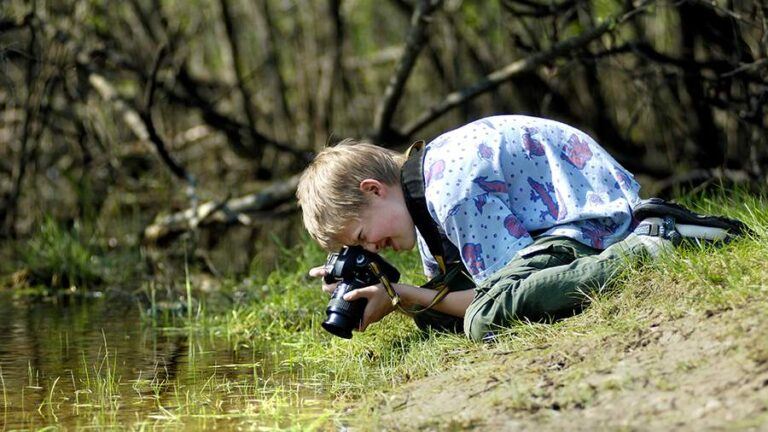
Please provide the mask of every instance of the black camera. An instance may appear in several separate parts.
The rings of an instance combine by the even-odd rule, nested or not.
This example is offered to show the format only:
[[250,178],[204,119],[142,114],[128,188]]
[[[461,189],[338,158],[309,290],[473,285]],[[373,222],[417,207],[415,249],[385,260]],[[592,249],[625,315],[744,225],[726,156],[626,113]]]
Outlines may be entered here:
[[395,283],[399,280],[400,274],[396,269],[377,254],[369,252],[358,246],[342,248],[340,252],[330,254],[324,267],[326,271],[324,278],[325,284],[339,283],[333,294],[326,309],[327,318],[322,324],[323,328],[337,336],[348,339],[352,337],[352,330],[357,328],[362,319],[367,300],[361,299],[350,302],[343,299],[345,294],[356,289],[377,284],[381,282],[379,278],[371,267],[371,263],[374,263],[381,275],[387,278],[391,283]]

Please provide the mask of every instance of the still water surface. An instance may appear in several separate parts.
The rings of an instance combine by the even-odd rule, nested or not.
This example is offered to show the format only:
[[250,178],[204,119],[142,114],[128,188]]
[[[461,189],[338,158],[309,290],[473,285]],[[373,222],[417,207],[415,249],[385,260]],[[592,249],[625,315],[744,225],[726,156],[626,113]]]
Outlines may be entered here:
[[0,293],[0,375],[3,393],[0,430],[35,429],[52,426],[68,429],[82,428],[155,429],[261,430],[265,428],[318,425],[333,416],[319,386],[301,381],[299,371],[280,369],[279,350],[273,344],[233,347],[232,342],[214,332],[157,325],[143,318],[138,305],[130,301],[101,298],[74,302],[65,305],[14,300],[9,293]]

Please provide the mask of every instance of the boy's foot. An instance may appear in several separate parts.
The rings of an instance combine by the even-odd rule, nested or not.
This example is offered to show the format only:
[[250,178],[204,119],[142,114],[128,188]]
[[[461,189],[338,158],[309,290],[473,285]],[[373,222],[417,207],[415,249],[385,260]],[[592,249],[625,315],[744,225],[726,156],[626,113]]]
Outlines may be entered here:
[[689,210],[681,205],[664,201],[658,198],[653,198],[643,201],[633,209],[633,217],[637,220],[641,221],[633,233],[640,235],[660,237],[671,241],[674,245],[678,245],[685,240],[690,240],[695,243],[706,242],[728,242],[749,232],[749,228],[742,222],[737,220],[719,216],[702,215]]
[[675,246],[670,240],[660,236],[639,235],[633,232],[626,237],[625,241],[630,243],[639,242],[650,256],[654,258],[659,258],[662,254],[669,253],[674,250]]

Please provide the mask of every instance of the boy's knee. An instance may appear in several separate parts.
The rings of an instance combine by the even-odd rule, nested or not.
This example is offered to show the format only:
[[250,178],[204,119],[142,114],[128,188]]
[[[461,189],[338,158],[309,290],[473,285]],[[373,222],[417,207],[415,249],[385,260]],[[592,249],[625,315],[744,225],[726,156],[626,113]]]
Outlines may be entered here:
[[497,331],[503,327],[508,327],[510,323],[505,324],[509,315],[507,311],[491,299],[486,296],[475,299],[468,308],[465,314],[463,326],[465,334],[472,340],[477,342],[481,341],[492,332]]
[[486,325],[486,323],[479,319],[475,319],[470,321],[465,318],[464,326],[464,330],[467,337],[471,340],[475,342],[480,342],[487,335],[491,333],[490,326]]

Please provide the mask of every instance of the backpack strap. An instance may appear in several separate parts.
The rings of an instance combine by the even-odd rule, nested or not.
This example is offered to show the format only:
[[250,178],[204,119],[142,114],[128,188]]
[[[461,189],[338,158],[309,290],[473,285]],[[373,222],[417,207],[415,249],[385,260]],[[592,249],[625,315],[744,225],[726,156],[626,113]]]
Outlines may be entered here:
[[422,287],[433,289],[438,292],[428,306],[404,312],[413,315],[418,314],[430,309],[444,298],[449,292],[474,288],[474,283],[468,274],[460,256],[459,250],[442,234],[429,212],[426,204],[423,162],[426,151],[424,141],[417,141],[406,152],[407,159],[401,170],[401,183],[405,200],[406,206],[419,232],[425,241],[430,252],[437,262],[441,273]]

